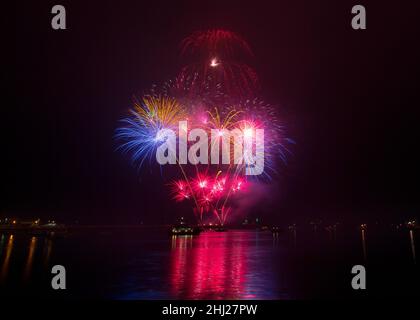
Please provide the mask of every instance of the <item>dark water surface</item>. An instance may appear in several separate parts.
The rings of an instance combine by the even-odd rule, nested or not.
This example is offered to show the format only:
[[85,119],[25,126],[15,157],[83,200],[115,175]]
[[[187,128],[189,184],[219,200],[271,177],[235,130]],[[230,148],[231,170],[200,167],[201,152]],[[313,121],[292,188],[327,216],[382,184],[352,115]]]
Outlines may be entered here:
[[[270,233],[252,230],[230,230],[226,232],[205,232],[197,236],[169,236],[164,228],[95,228],[70,232],[65,235],[50,237],[0,233],[0,296],[25,296],[58,298],[163,299],[285,299],[397,297],[418,295],[420,273],[413,254],[418,234],[404,230],[369,230],[365,232],[365,247],[363,247],[362,234],[358,228],[343,228],[332,231],[306,229],[286,230],[277,236]],[[351,288],[351,267],[357,264],[366,265],[367,277],[367,291],[356,291]],[[55,291],[51,289],[51,267],[56,264],[65,265],[67,277],[67,290]]]

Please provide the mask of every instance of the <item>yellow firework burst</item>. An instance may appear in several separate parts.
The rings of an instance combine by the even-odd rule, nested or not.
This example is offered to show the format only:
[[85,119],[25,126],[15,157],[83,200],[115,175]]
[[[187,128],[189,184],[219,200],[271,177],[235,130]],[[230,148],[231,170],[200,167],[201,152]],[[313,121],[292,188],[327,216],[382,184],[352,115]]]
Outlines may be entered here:
[[159,97],[147,96],[143,96],[141,101],[136,101],[134,105],[134,110],[137,116],[142,119],[145,123],[149,123],[151,126],[168,127],[177,126],[179,121],[186,119],[187,113],[184,106],[182,105],[176,100],[172,98],[157,96]]
[[238,117],[241,112],[242,111],[236,111],[235,109],[231,110],[225,115],[222,116],[219,111],[217,107],[216,108],[215,106],[214,111],[207,111],[208,114],[210,119],[208,124],[210,128],[215,129],[223,130],[225,129],[229,129],[234,126],[235,126],[236,122],[236,118]]

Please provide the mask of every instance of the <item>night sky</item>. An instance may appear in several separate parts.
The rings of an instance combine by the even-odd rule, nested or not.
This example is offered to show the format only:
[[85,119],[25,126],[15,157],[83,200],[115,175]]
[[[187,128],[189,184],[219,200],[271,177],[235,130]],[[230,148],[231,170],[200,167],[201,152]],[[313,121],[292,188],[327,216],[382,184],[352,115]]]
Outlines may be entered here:
[[[319,218],[332,221],[384,221],[419,216],[420,204],[418,140],[419,116],[419,11],[411,5],[398,2],[336,1],[271,1],[236,2],[166,1],[92,1],[86,2],[64,1],[20,2],[3,13],[8,15],[2,29],[8,33],[4,39],[7,56],[3,61],[7,67],[3,75],[6,85],[1,111],[1,181],[0,214],[27,217],[55,218],[60,221],[87,223],[162,223],[188,211],[188,206],[174,205],[159,171],[146,169],[139,174],[128,158],[115,150],[114,132],[132,104],[133,97],[176,75],[183,63],[179,53],[179,42],[194,31],[215,28],[224,28],[241,34],[252,47],[255,57],[251,63],[259,75],[263,99],[278,106],[289,136],[296,141],[287,165],[280,166],[270,194],[250,215],[260,214],[265,220],[278,223]],[[365,4],[367,12],[367,30],[356,31],[351,28],[351,6]],[[57,31],[51,28],[51,6],[63,4],[67,11],[67,30]]]

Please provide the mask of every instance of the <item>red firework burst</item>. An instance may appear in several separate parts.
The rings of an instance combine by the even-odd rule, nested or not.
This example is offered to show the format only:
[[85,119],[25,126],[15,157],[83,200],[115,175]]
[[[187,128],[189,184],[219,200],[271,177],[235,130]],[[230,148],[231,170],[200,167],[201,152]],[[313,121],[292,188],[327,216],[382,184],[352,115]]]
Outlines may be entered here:
[[212,214],[217,218],[217,222],[224,224],[231,209],[228,205],[228,199],[232,196],[242,191],[246,185],[246,183],[244,179],[235,175],[223,175],[218,174],[215,176],[202,174],[198,174],[195,178],[191,179],[173,181],[171,184],[171,191],[175,200],[180,201],[190,200],[195,203],[195,207],[194,211],[197,215],[198,221],[202,223],[204,214]]
[[[219,29],[211,29],[213,30],[200,31],[196,31],[181,42],[181,54],[202,55],[208,58],[216,59],[215,57],[219,56],[221,58],[228,59],[232,59],[244,54],[250,56],[254,55],[253,54],[250,47],[244,39],[237,34],[231,31]],[[213,61],[213,65],[217,64],[217,60]]]
[[226,94],[234,96],[247,96],[254,94],[258,86],[258,79],[255,71],[248,65],[242,61],[242,58],[252,56],[252,52],[247,42],[234,32],[225,30],[215,29],[216,30],[201,31],[195,32],[190,36],[183,40],[181,44],[181,51],[183,56],[188,56],[188,63],[182,69],[178,78],[192,78],[196,79],[191,88],[194,92],[200,92],[205,90],[210,85],[220,84]]

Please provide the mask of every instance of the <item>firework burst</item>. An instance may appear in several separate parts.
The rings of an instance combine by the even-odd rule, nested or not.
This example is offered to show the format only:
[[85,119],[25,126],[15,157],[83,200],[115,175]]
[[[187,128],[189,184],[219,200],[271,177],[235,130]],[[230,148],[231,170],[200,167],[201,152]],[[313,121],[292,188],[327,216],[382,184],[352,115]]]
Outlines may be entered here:
[[231,31],[220,29],[210,29],[212,30],[200,31],[196,31],[181,42],[181,53],[184,55],[190,55],[216,59],[213,61],[213,65],[217,65],[217,59],[213,57],[217,55],[228,58],[234,59],[243,54],[250,56],[254,55],[253,54],[251,49],[247,42],[239,35]]
[[203,214],[207,213],[213,215],[217,218],[217,222],[223,225],[226,221],[227,216],[231,209],[227,204],[230,197],[243,191],[246,187],[246,182],[243,178],[232,175],[223,174],[223,176],[219,170],[214,176],[202,173],[198,173],[195,178],[176,180],[171,183],[171,192],[174,200],[181,201],[195,200],[196,207],[194,211],[199,215],[197,217],[200,223],[203,223]]
[[144,96],[141,101],[136,101],[133,108],[130,111],[131,116],[120,121],[124,125],[116,130],[115,139],[123,141],[119,147],[124,153],[131,153],[132,163],[138,163],[139,169],[147,158],[151,160],[155,154],[157,147],[165,141],[163,136],[159,135],[162,129],[172,129],[176,127],[180,121],[186,118],[186,109],[174,99],[163,97]]
[[184,66],[180,73],[180,78],[195,76],[199,80],[194,82],[193,91],[202,91],[208,83],[206,80],[211,79],[211,83],[216,83],[221,85],[226,93],[230,95],[241,96],[248,96],[254,93],[258,88],[258,78],[256,73],[246,62],[242,61],[245,58],[252,56],[252,52],[247,42],[235,33],[227,30],[215,29],[216,30],[199,31],[194,33],[182,41],[181,46],[181,52],[183,57],[188,57],[189,62]]

